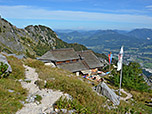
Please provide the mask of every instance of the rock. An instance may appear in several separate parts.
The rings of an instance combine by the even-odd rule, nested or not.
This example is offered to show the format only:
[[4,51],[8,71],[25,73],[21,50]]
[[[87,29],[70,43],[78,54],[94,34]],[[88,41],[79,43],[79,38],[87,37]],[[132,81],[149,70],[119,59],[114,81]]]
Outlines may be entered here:
[[13,91],[15,90],[9,90],[11,89],[7,90],[11,93],[15,92]]
[[31,80],[29,79],[24,79],[25,82],[31,82]]
[[114,104],[115,105],[119,105],[120,101],[119,100],[119,95],[118,97],[113,90],[112,92],[112,88],[111,90],[104,82],[102,82],[97,86],[96,90],[97,92],[105,96],[111,100]]
[[20,104],[21,102],[24,106],[25,102],[26,101],[20,101]]
[[20,79],[17,81],[21,82],[24,80]]
[[58,114],[54,111],[51,111],[50,114]]
[[70,95],[66,93],[62,96],[63,100],[65,98],[68,100],[73,100],[73,97]]
[[35,100],[36,96],[32,95],[29,95],[26,100],[26,102],[30,103],[35,102]]
[[68,114],[72,114],[75,113],[76,110],[75,109],[71,110],[63,109],[58,110],[60,109],[55,109],[55,112],[58,113]]
[[19,55],[14,54],[10,54],[4,53],[8,56],[13,56],[19,59],[22,59],[27,57],[23,54]]

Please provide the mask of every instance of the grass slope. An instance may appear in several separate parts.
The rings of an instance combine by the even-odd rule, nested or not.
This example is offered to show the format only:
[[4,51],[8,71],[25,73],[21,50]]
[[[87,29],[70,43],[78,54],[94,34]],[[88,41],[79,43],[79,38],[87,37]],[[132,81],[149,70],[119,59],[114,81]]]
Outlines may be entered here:
[[[14,57],[7,57],[7,58],[9,62],[12,67],[12,73],[8,76],[10,77],[0,79],[0,114],[15,114],[15,111],[16,113],[18,109],[22,108],[23,105],[22,105],[21,101],[24,101],[26,97],[26,93],[27,93],[25,89],[23,89],[20,83],[20,82],[17,81],[17,79],[24,78],[24,68],[21,61]],[[9,90],[13,90],[15,92],[9,92]]]

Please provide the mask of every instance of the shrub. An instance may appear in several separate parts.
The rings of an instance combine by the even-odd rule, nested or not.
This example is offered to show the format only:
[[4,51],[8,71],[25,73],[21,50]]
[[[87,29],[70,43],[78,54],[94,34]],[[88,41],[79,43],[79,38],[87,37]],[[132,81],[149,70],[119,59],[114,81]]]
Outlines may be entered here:
[[41,103],[42,97],[41,96],[37,94],[35,100],[39,102],[40,103]]
[[8,65],[3,63],[4,62],[0,62],[0,78],[6,77],[8,74],[6,71],[8,69]]

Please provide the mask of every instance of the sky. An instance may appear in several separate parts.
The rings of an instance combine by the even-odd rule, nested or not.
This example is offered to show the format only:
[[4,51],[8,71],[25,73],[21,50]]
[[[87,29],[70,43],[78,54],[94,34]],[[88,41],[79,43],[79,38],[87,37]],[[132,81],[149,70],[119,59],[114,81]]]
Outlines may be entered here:
[[148,28],[152,29],[152,0],[0,0],[0,13],[1,17],[7,20],[13,24],[14,25],[20,28],[23,28],[29,25],[44,25],[49,27],[53,29],[63,29],[86,30],[94,30],[101,29],[103,30],[108,29],[131,30],[137,28]]

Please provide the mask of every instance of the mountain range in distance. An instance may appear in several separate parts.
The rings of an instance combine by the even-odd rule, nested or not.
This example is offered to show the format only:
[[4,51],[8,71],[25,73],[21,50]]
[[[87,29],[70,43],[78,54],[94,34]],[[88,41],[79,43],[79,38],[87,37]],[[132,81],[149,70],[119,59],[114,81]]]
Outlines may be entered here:
[[55,30],[59,38],[66,42],[71,43],[77,42],[78,43],[84,45],[88,48],[94,50],[95,52],[108,54],[111,51],[116,59],[120,49],[120,48],[122,45],[124,46],[125,54],[124,58],[125,62],[133,61],[141,63],[141,64],[143,67],[144,68],[152,68],[152,29],[143,28],[141,29],[135,29],[130,31],[118,30],[98,30],[84,31],[78,30],[80,31],[72,30]]

